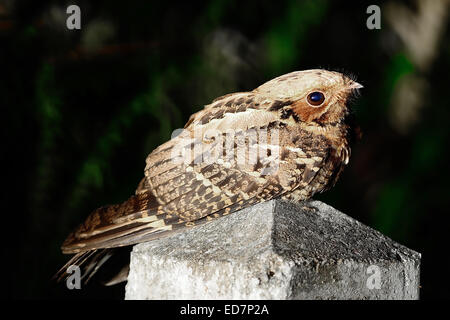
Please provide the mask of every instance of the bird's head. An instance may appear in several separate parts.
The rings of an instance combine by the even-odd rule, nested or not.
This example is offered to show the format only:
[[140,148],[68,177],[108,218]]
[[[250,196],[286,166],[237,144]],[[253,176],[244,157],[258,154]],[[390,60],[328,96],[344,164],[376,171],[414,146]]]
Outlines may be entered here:
[[285,118],[292,117],[297,121],[308,123],[316,123],[323,125],[341,123],[349,113],[348,106],[349,98],[353,96],[362,86],[349,77],[341,73],[319,69],[296,71],[276,78],[266,83],[255,89],[255,91],[275,102],[271,105],[267,109],[274,112],[280,112],[280,117]]

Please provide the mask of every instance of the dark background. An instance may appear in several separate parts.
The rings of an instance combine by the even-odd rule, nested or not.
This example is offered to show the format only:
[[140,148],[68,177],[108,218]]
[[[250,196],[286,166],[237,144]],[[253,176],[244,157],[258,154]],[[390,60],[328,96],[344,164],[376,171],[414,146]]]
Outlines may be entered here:
[[[24,1],[0,0],[0,93],[2,144],[2,211],[1,220],[4,276],[8,285],[1,290],[10,298],[123,298],[124,286],[104,288],[94,282],[80,290],[71,291],[50,281],[51,276],[68,259],[59,250],[62,241],[93,209],[106,204],[122,202],[133,193],[142,176],[147,154],[170,137],[172,130],[182,127],[190,115],[218,96],[235,91],[248,91],[274,77],[293,71],[320,67],[353,73],[365,87],[355,106],[355,113],[363,132],[362,141],[354,147],[351,162],[337,186],[325,194],[316,197],[422,254],[421,295],[423,299],[449,298],[448,253],[449,216],[448,157],[450,102],[449,82],[450,52],[448,13],[450,5],[445,0],[357,2],[345,1],[212,1],[202,4],[141,1]],[[66,9],[69,4],[79,4],[82,13],[81,30],[68,30]],[[380,30],[369,30],[366,26],[368,4],[380,5],[382,18]]]

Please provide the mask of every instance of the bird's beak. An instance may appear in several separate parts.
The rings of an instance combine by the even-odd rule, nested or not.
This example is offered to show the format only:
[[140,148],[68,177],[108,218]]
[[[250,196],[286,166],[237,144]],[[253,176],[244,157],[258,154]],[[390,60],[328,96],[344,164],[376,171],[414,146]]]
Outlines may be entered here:
[[360,84],[355,81],[351,81],[350,83],[346,83],[348,84],[344,87],[344,91],[348,92],[347,93],[346,98],[347,100],[345,101],[352,101],[360,95],[359,89],[363,88],[363,85]]
[[359,89],[363,88],[363,85],[360,84],[354,81],[352,81],[348,87],[350,89]]

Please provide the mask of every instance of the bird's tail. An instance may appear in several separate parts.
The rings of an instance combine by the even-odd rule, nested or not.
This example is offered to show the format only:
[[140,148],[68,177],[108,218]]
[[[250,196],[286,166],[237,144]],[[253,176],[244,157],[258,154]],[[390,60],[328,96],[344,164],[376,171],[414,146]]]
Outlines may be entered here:
[[[114,248],[109,248],[107,249],[98,249],[81,252],[76,254],[62,267],[58,271],[53,277],[52,279],[59,282],[71,275],[73,268],[72,266],[80,268],[80,279],[84,284],[88,283],[101,267],[113,256],[125,256],[122,254],[117,255],[126,249],[127,256],[129,257],[130,248],[120,248],[121,250]],[[102,281],[104,285],[111,285],[126,281],[129,261],[125,262],[125,268],[123,268],[124,263],[121,263],[121,268],[117,275],[105,281]]]

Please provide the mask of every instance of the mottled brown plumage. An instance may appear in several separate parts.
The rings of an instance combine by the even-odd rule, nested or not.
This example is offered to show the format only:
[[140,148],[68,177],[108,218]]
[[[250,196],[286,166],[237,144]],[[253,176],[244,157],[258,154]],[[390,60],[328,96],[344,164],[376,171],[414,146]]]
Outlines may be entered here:
[[[313,194],[329,189],[335,183],[350,157],[348,116],[347,99],[360,85],[340,73],[317,69],[290,73],[274,79],[249,92],[232,93],[216,99],[202,110],[192,115],[181,134],[155,149],[146,159],[145,175],[133,196],[122,204],[104,207],[96,210],[67,238],[62,247],[63,253],[78,254],[72,262],[79,262],[94,250],[130,245],[158,238],[228,214],[256,203],[280,197],[301,201],[310,198]],[[218,150],[223,151],[219,157],[211,157]],[[247,152],[240,152],[241,145]]]

